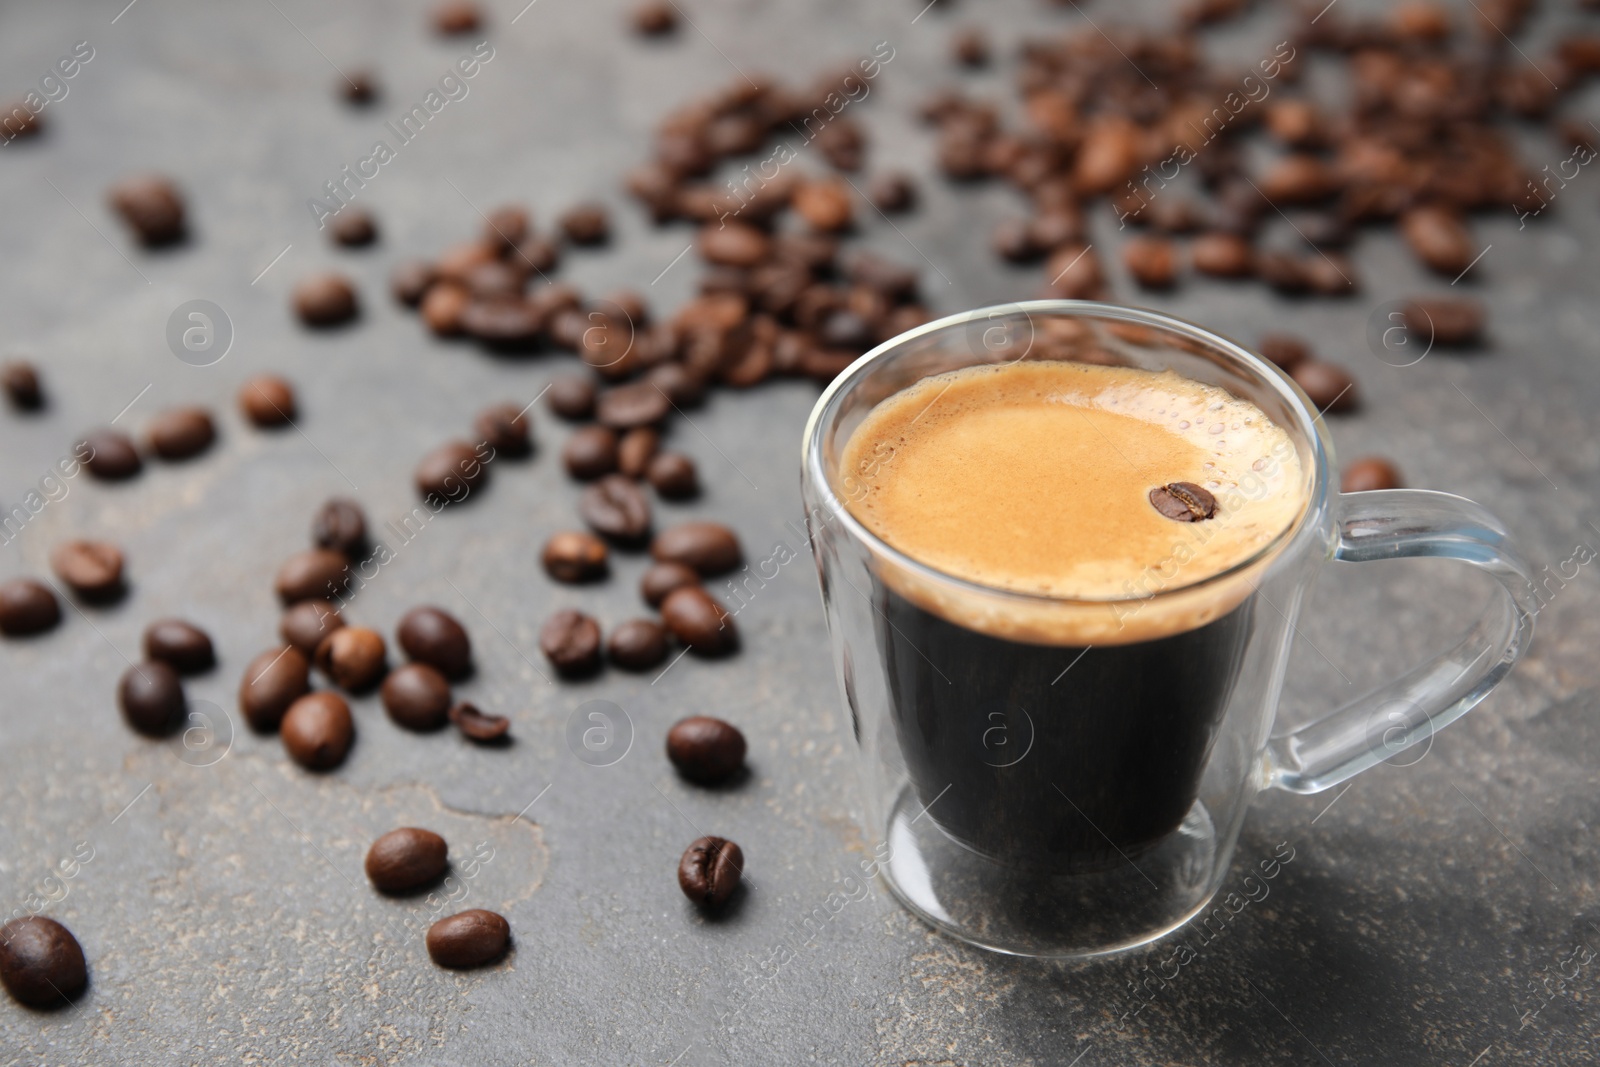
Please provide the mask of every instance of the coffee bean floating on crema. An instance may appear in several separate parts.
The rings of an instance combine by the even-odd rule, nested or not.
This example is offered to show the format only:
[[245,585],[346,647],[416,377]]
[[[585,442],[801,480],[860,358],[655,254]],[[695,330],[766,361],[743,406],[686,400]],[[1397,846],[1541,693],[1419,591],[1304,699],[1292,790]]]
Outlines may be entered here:
[[386,645],[382,636],[377,631],[364,627],[346,626],[334,630],[324,638],[316,650],[314,660],[316,667],[338,687],[348,692],[363,692],[375,686],[387,672]]
[[108,428],[91,432],[75,446],[74,453],[84,457],[83,463],[90,475],[100,480],[113,481],[128,479],[139,473],[142,468],[142,460],[132,438],[120,431]]
[[402,827],[383,834],[370,846],[365,858],[364,866],[367,876],[375,888],[384,893],[397,894],[413,892],[433,884],[443,877],[448,868],[448,848],[445,839],[433,831],[412,827]]
[[171,618],[154,621],[146,627],[143,637],[143,646],[146,657],[166,663],[182,674],[191,674],[206,671],[215,665],[215,653],[211,639],[202,629],[184,620]]
[[737,647],[738,639],[733,619],[724,606],[699,586],[686,586],[673,591],[663,601],[660,609],[663,622],[676,638],[695,652],[704,655],[721,655],[732,651]]
[[659,664],[666,657],[668,650],[667,632],[661,624],[651,619],[634,619],[623,622],[613,629],[607,640],[607,655],[611,662],[625,670],[640,671],[647,670]]
[[684,777],[701,784],[715,784],[726,780],[743,767],[747,749],[746,739],[738,729],[725,721],[710,716],[693,716],[676,722],[667,733],[666,750],[669,760]]
[[264,375],[250,379],[241,387],[238,398],[240,409],[251,423],[260,428],[274,428],[286,425],[293,421],[297,413],[296,397],[292,385],[284,378],[272,375]]
[[426,946],[431,959],[438,966],[455,969],[470,969],[493,963],[505,955],[510,943],[510,928],[506,919],[498,914],[482,909],[472,909],[439,920],[431,926],[426,935]]
[[351,558],[357,558],[363,554],[367,546],[367,523],[365,514],[359,503],[351,499],[335,497],[328,500],[319,508],[313,519],[311,530],[313,544],[320,548],[332,550]]
[[36,411],[44,406],[44,396],[38,372],[33,364],[20,360],[9,360],[0,364],[0,387],[13,407],[22,411]]
[[724,905],[741,883],[744,866],[743,852],[736,843],[720,837],[706,836],[693,841],[681,857],[678,872],[678,882],[683,893],[696,905],[712,911]]
[[140,175],[121,180],[110,189],[109,198],[112,206],[144,245],[154,247],[178,242],[186,236],[185,207],[183,199],[176,186],[169,179],[155,175]]
[[39,915],[29,915],[12,920],[0,928],[0,982],[17,1001],[35,1008],[49,1008],[67,1005],[87,984],[86,960],[80,944],[67,928],[55,920]]
[[169,664],[158,661],[147,661],[128,668],[120,680],[118,690],[118,704],[125,720],[136,731],[147,736],[157,737],[167,735],[181,723],[186,713],[187,706],[180,676]]
[[471,642],[466,630],[454,616],[437,607],[419,606],[408,611],[398,625],[398,637],[401,647],[412,660],[429,664],[451,679],[460,679],[470,672],[472,665]]
[[315,598],[296,602],[286,609],[280,621],[279,632],[284,641],[308,657],[312,656],[325,637],[333,631],[345,625],[338,608],[330,600]]
[[118,597],[123,591],[124,556],[116,546],[104,541],[74,540],[60,544],[53,549],[50,556],[51,566],[56,575],[82,599],[95,602],[109,601]]
[[310,692],[310,663],[307,656],[294,647],[286,646],[266,650],[252,660],[241,677],[238,699],[241,712],[254,730],[267,733],[278,729],[287,711],[295,701]]
[[329,599],[344,591],[349,581],[349,561],[343,553],[323,548],[313,548],[297,553],[289,558],[280,568],[275,579],[275,591],[286,605],[309,599]]
[[656,536],[651,546],[651,554],[658,561],[683,563],[705,577],[733,570],[742,562],[742,552],[737,537],[728,526],[709,521],[688,521],[665,529]]
[[359,309],[357,294],[352,284],[344,276],[334,273],[322,273],[304,279],[295,285],[292,298],[295,311],[303,323],[314,328],[329,328],[349,322],[357,316]]
[[458,440],[446,443],[425,456],[415,469],[414,478],[417,489],[425,499],[433,498],[458,504],[487,479],[489,469],[486,462],[480,458],[478,450],[467,442]]
[[295,762],[310,770],[321,771],[337,767],[345,760],[354,738],[354,725],[348,704],[341,696],[321,690],[300,697],[291,704],[280,725],[280,734],[286,751]]
[[554,534],[543,548],[541,559],[545,570],[555,580],[567,583],[578,583],[592,581],[605,577],[609,569],[608,562],[609,552],[605,543],[591,533],[567,531]]
[[203,409],[196,407],[181,407],[164,412],[153,420],[147,429],[149,449],[164,460],[181,460],[195,456],[207,449],[215,439],[215,427],[210,415]]
[[591,617],[575,610],[567,609],[556,612],[540,627],[539,644],[542,651],[559,673],[574,677],[590,674],[599,668],[601,661],[601,631],[597,622]]
[[483,744],[499,742],[508,735],[510,720],[503,716],[486,714],[470,703],[462,702],[452,707],[448,714],[449,721],[456,725],[460,733],[470,740]]
[[445,725],[453,701],[448,681],[437,669],[424,663],[410,663],[393,671],[385,678],[380,691],[382,702],[391,720],[404,728],[419,732],[435,730]]
[[1148,490],[1148,498],[1152,506],[1165,517],[1182,522],[1198,522],[1212,518],[1216,512],[1216,500],[1210,492],[1195,483],[1187,482],[1174,482]]
[[16,578],[0,584],[0,634],[13,637],[40,633],[55,628],[61,617],[60,607],[54,592],[44,583],[28,578]]

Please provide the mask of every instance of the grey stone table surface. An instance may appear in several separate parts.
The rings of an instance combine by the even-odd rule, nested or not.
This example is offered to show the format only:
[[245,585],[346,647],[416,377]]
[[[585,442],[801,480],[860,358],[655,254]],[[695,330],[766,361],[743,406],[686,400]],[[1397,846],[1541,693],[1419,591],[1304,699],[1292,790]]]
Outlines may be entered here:
[[[421,1],[97,2],[0,6],[0,92],[21,92],[82,40],[94,55],[47,110],[48,134],[0,149],[0,346],[43,364],[53,404],[39,417],[0,416],[0,502],[21,501],[86,428],[113,420],[135,431],[164,406],[197,401],[221,413],[221,442],[206,457],[114,486],[74,478],[0,550],[0,577],[46,573],[49,547],[70,535],[106,535],[127,548],[132,593],[113,608],[72,612],[47,638],[0,643],[0,904],[11,914],[63,860],[88,856],[45,911],[73,928],[90,957],[91,987],[70,1009],[40,1014],[0,1001],[0,1063],[633,1064],[1477,1064],[1591,1063],[1600,1031],[1592,950],[1600,947],[1595,826],[1600,824],[1600,619],[1593,566],[1552,589],[1530,655],[1505,685],[1409,766],[1382,765],[1337,794],[1261,797],[1247,820],[1233,878],[1288,842],[1295,855],[1271,889],[1173,977],[1150,980],[1162,951],[1076,967],[999,957],[939,937],[852,874],[862,854],[856,765],[846,743],[810,561],[802,553],[740,611],[745,649],[730,661],[683,660],[658,680],[610,672],[587,684],[549,684],[535,647],[538,623],[557,606],[588,604],[608,623],[638,614],[636,556],[592,593],[552,585],[536,563],[543,538],[571,522],[576,493],[553,459],[565,430],[536,408],[537,457],[497,469],[489,488],[405,541],[384,531],[394,555],[349,613],[388,632],[407,606],[438,602],[470,623],[480,668],[462,694],[513,721],[516,744],[497,752],[393,729],[372,697],[357,700],[358,744],[340,771],[312,777],[239,723],[232,696],[245,661],[275,639],[272,575],[328,494],[355,495],[380,525],[412,509],[411,466],[491,399],[531,400],[572,358],[499,359],[429,338],[384,293],[386,272],[402,255],[431,254],[479,227],[479,208],[520,199],[544,219],[590,195],[613,204],[619,236],[610,250],[569,254],[560,274],[591,292],[634,286],[667,312],[694,290],[697,268],[683,228],[654,229],[619,188],[666,109],[750,70],[798,80],[889,41],[895,55],[855,113],[873,133],[869,169],[900,164],[925,177],[923,207],[894,226],[871,220],[854,242],[921,267],[930,304],[942,313],[1032,294],[1037,272],[1000,267],[987,250],[988,227],[1019,208],[1005,189],[954,190],[933,175],[931,139],[912,114],[922,92],[955,78],[946,55],[953,26],[983,24],[1007,57],[1030,35],[1158,18],[1169,5],[797,0],[683,0],[694,25],[660,45],[631,38],[619,2],[491,0],[492,61],[359,194],[384,227],[377,249],[337,253],[317,233],[306,203],[471,47],[428,34]],[[1114,290],[1249,341],[1271,326],[1299,331],[1358,375],[1366,405],[1331,428],[1343,453],[1395,456],[1412,484],[1470,495],[1504,515],[1535,565],[1555,569],[1600,541],[1596,185],[1584,173],[1526,230],[1507,213],[1475,225],[1488,250],[1472,285],[1491,310],[1493,341],[1483,352],[1393,368],[1368,351],[1367,318],[1383,301],[1448,286],[1421,276],[1391,233],[1370,234],[1355,251],[1365,289],[1351,301],[1285,304],[1254,288],[1193,281],[1152,302],[1114,268]],[[1456,568],[1419,562],[1329,569],[1302,624],[1281,715],[1299,722],[1440,648],[1489,593]],[[747,394],[720,393],[671,439],[700,463],[709,492],[666,513],[726,518],[756,559],[781,542],[798,550],[797,440],[816,387],[776,381]],[[232,742],[197,755],[132,735],[118,719],[112,692],[149,619],[189,616],[215,635],[222,663],[189,691],[233,716]],[[377,898],[360,871],[371,838],[405,822],[438,828],[457,856],[456,902]],[[659,755],[666,726],[690,711],[728,716],[750,735],[752,776],[726,792],[687,788]],[[144,168],[169,172],[188,190],[196,234],[181,250],[136,250],[103,204],[111,180]],[[731,917],[706,922],[673,883],[678,852],[703,829],[744,842],[755,887]],[[516,932],[514,955],[488,972],[450,974],[429,964],[420,933],[437,906],[501,910]],[[287,312],[295,278],[334,265],[358,278],[367,311],[356,329],[312,337]],[[226,358],[200,369],[174,359],[165,337],[172,310],[199,297],[223,307],[235,334]],[[299,383],[303,432],[261,434],[242,424],[231,398],[246,376],[271,369]],[[590,699],[613,702],[631,725],[631,748],[609,767],[580,763],[567,741],[569,720]],[[372,65],[388,93],[373,110],[351,110],[334,96],[335,69]],[[1248,57],[1277,38],[1275,11],[1211,37],[1218,52]],[[1010,60],[967,79],[995,99],[1010,94]],[[1526,131],[1524,152],[1535,167],[1565,156],[1554,140]],[[1532,40],[1582,16],[1545,4]]]

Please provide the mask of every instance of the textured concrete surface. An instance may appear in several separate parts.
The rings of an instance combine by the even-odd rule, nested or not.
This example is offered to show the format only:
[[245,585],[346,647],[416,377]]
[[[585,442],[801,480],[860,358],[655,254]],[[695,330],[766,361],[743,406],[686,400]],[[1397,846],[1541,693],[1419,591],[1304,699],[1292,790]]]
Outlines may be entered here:
[[[54,403],[37,418],[0,413],[0,501],[18,501],[91,424],[138,427],[164,406],[199,401],[221,413],[221,443],[204,458],[112,487],[77,478],[0,553],[0,577],[44,572],[50,545],[71,535],[109,535],[128,549],[133,589],[119,607],[75,613],[44,639],[0,644],[0,892],[9,914],[64,860],[77,876],[42,888],[89,954],[92,985],[72,1008],[43,1015],[0,1000],[0,1063],[837,1064],[1529,1064],[1589,1062],[1600,1031],[1596,852],[1600,602],[1590,565],[1543,608],[1532,653],[1508,683],[1411,766],[1381,766],[1338,794],[1261,797],[1243,832],[1236,876],[1289,841],[1295,854],[1271,890],[1173,976],[1169,950],[1068,968],[987,955],[937,936],[850,875],[862,853],[855,789],[809,561],[792,563],[741,614],[745,651],[728,662],[681,661],[658,681],[611,672],[588,684],[548,684],[534,642],[539,621],[557,606],[591,602],[607,624],[637,614],[638,558],[623,558],[611,583],[583,595],[550,584],[535,561],[545,535],[572,522],[576,493],[553,461],[564,430],[539,411],[535,459],[501,466],[478,499],[431,522],[359,596],[350,616],[388,631],[408,605],[435,601],[469,623],[480,668],[462,695],[513,718],[516,744],[497,752],[394,730],[372,697],[357,701],[358,745],[342,770],[313,778],[238,723],[220,760],[137,738],[118,721],[113,690],[147,620],[181,613],[211,630],[222,664],[189,692],[230,712],[240,670],[275,634],[271,577],[327,494],[354,494],[379,524],[412,508],[411,465],[493,399],[532,399],[569,356],[510,361],[427,339],[382,291],[389,265],[475,231],[478,208],[523,199],[543,218],[594,193],[617,206],[614,249],[570,254],[560,274],[593,292],[637,286],[664,312],[693,290],[693,256],[650,284],[689,241],[683,229],[654,230],[617,188],[665,109],[746,69],[797,79],[891,41],[896,55],[856,114],[875,134],[869,160],[928,172],[932,143],[910,114],[921,92],[946,80],[950,28],[978,21],[1007,53],[1028,34],[1155,15],[1160,3],[1055,8],[1029,0],[901,2],[698,0],[676,40],[648,46],[626,36],[618,2],[493,0],[492,62],[360,195],[385,228],[377,249],[336,253],[316,234],[304,202],[471,47],[427,35],[420,2],[117,3],[0,8],[0,91],[20,91],[81,39],[96,49],[37,141],[0,148],[0,347],[41,361]],[[1468,494],[1498,509],[1540,567],[1600,544],[1595,187],[1585,173],[1526,231],[1508,215],[1476,225],[1494,340],[1484,352],[1393,369],[1367,351],[1366,319],[1383,301],[1445,287],[1420,275],[1391,235],[1369,235],[1356,251],[1366,290],[1352,301],[1284,305],[1257,288],[1191,282],[1158,304],[1247,341],[1271,325],[1300,330],[1358,375],[1368,403],[1332,427],[1342,453],[1395,456],[1413,484]],[[1487,587],[1443,564],[1330,568],[1303,622],[1282,715],[1300,721],[1438,648],[1483,601]],[[671,437],[699,461],[710,492],[664,513],[729,519],[754,558],[796,538],[798,436],[815,387],[775,382],[746,395],[721,394]],[[988,226],[1017,208],[1003,189],[956,191],[930,179],[922,210],[896,225],[868,224],[858,242],[922,266],[931,304],[944,312],[1032,293],[1036,274],[999,267],[986,250]],[[401,822],[434,826],[451,840],[455,899],[379,899],[360,875],[369,840]],[[170,172],[188,189],[196,238],[168,253],[138,252],[102,204],[110,181],[145,167]],[[749,733],[753,776],[722,793],[685,787],[658,753],[669,722],[700,710],[729,717]],[[755,885],[725,922],[697,918],[672,878],[678,852],[703,829],[742,841]],[[433,968],[421,944],[430,915],[474,905],[506,913],[517,947],[498,968],[460,976]],[[356,329],[309,337],[286,312],[295,278],[334,263],[360,279],[367,313]],[[205,369],[180,364],[164,341],[168,314],[194,297],[221,304],[237,332],[228,357]],[[255,433],[231,407],[238,383],[268,369],[300,384],[303,433]],[[565,740],[569,718],[588,700],[612,701],[631,724],[632,746],[610,767],[580,763]],[[372,111],[352,111],[333,97],[334,66],[376,66],[388,93]],[[1217,48],[1245,61],[1276,39],[1270,15],[1216,36]],[[1565,158],[1561,147],[1529,130],[1524,151],[1535,166]],[[1011,78],[1005,62],[970,82],[999,97]],[[1579,17],[1563,10],[1541,18],[1539,32]],[[1117,295],[1144,301],[1118,271]]]

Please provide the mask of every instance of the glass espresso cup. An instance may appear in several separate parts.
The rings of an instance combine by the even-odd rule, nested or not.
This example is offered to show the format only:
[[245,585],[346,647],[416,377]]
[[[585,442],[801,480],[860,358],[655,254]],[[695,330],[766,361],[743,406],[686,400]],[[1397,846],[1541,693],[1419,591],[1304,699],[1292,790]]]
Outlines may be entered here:
[[[1475,503],[1449,494],[1414,490],[1337,494],[1330,441],[1318,412],[1284,372],[1226,339],[1154,312],[1088,302],[1034,301],[949,316],[892,339],[850,366],[821,396],[804,431],[801,483],[840,689],[864,775],[869,861],[907,907],[938,929],[983,947],[1025,956],[1085,957],[1128,949],[1157,939],[1204,911],[1227,871],[1247,808],[1263,787],[1313,794],[1419,743],[1472,708],[1506,675],[1532,639],[1530,572],[1499,520]],[[1032,595],[977,584],[930,568],[881,540],[849,511],[867,472],[842,469],[846,441],[877,404],[933,374],[1025,360],[1063,360],[1167,371],[1251,402],[1287,433],[1298,460],[1299,517],[1254,555],[1220,573],[1195,577],[1167,560],[1153,561],[1125,597],[1093,600]],[[1414,556],[1456,559],[1493,574],[1504,591],[1452,650],[1303,727],[1271,733],[1298,612],[1323,563]],[[973,513],[974,525],[999,519]]]

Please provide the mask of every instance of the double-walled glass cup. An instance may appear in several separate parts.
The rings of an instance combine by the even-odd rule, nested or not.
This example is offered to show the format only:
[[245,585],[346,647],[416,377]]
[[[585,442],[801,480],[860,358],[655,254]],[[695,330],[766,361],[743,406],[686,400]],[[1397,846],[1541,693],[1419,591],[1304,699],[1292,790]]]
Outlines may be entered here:
[[[1477,704],[1521,657],[1532,635],[1530,571],[1494,515],[1462,497],[1412,489],[1340,495],[1332,483],[1332,449],[1319,413],[1285,373],[1226,339],[1154,312],[1086,302],[1037,300],[947,317],[892,339],[852,365],[822,394],[807,425],[803,448],[803,493],[840,688],[863,771],[871,861],[905,905],[935,927],[980,946],[1023,955],[1081,958],[1152,942],[1204,911],[1224,878],[1248,805],[1260,789],[1320,792],[1427,738]],[[1294,522],[1255,556],[1220,574],[1196,575],[1184,566],[1202,524],[1175,523],[1173,551],[1127,583],[1124,598],[1088,600],[1035,596],[981,586],[927,567],[875,536],[848,509],[867,472],[840,469],[845,443],[875,404],[923,379],[963,367],[1021,360],[1072,360],[1170,371],[1249,400],[1287,432],[1297,455],[1304,506]],[[1298,612],[1323,563],[1418,556],[1455,559],[1492,574],[1504,589],[1465,637],[1448,652],[1309,724],[1274,736],[1272,728]],[[1222,509],[1263,487],[1243,480],[1215,491]],[[974,513],[974,525],[1002,519]]]

